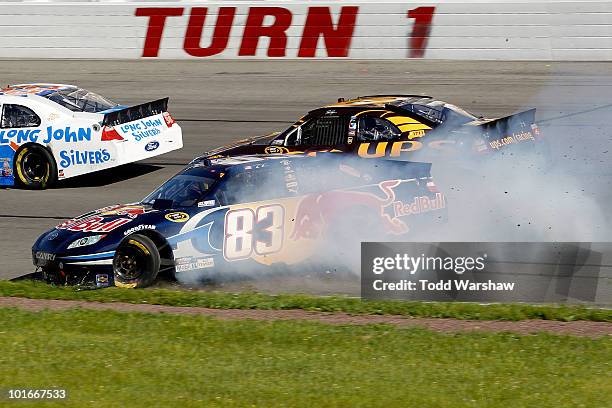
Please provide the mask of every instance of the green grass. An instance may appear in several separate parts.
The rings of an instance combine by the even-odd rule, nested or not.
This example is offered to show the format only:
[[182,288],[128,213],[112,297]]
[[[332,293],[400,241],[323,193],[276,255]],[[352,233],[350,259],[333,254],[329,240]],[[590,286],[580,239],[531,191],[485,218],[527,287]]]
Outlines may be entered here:
[[382,314],[407,316],[488,320],[515,320],[538,319],[569,321],[577,320],[612,321],[612,310],[572,306],[513,304],[500,304],[482,305],[474,303],[397,301],[365,301],[360,299],[339,296],[333,297],[324,297],[308,295],[271,295],[255,293],[241,293],[211,292],[164,289],[136,290],[113,288],[98,290],[80,291],[72,287],[56,287],[39,282],[16,282],[0,281],[0,296],[12,296],[42,299],[56,299],[113,302],[143,303],[176,306],[197,306],[221,309],[300,309],[312,311],[337,312],[345,312],[353,314]]
[[[290,321],[261,322],[251,321],[221,321],[199,316],[80,310],[31,312],[0,307],[0,388],[66,388],[69,399],[54,405],[65,407],[167,407],[171,406],[288,407],[560,407],[602,407],[611,405],[612,385],[610,378],[612,355],[612,338],[589,339],[541,334],[526,336],[507,334],[441,334],[422,329],[401,329],[389,326],[340,326]],[[1,406],[50,406],[54,404],[12,403],[0,401]]]

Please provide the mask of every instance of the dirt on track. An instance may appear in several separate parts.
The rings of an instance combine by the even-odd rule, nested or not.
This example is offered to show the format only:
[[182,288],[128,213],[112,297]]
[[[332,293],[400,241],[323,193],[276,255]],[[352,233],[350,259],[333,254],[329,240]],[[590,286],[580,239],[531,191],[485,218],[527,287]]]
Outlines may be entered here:
[[123,312],[163,313],[178,314],[201,315],[228,320],[248,319],[262,321],[285,320],[297,320],[314,321],[327,324],[353,324],[357,325],[374,324],[390,324],[402,327],[422,327],[441,332],[485,331],[490,332],[511,332],[523,335],[544,332],[560,335],[569,335],[595,338],[605,336],[612,336],[612,322],[578,321],[567,322],[543,320],[501,321],[465,320],[438,318],[415,318],[387,315],[352,315],[344,313],[328,313],[299,310],[254,310],[232,309],[215,309],[199,307],[184,307],[144,304],[136,304],[116,302],[110,303],[58,300],[33,299],[13,297],[0,297],[0,307],[14,307],[28,311],[55,310],[64,310],[78,308],[93,310],[109,310]]

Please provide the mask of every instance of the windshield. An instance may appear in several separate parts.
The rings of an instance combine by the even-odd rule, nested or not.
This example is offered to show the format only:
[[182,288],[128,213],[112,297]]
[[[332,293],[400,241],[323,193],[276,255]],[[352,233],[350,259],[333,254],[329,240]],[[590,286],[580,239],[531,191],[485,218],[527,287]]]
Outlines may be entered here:
[[180,174],[169,180],[156,190],[145,198],[142,202],[144,204],[152,204],[157,199],[173,200],[173,204],[172,208],[181,207],[189,207],[193,206],[198,202],[202,200],[215,182],[215,179],[201,176],[185,174]]
[[116,107],[119,105],[95,93],[79,88],[71,88],[57,91],[44,96],[47,98],[61,105],[74,112],[83,112],[96,113]]

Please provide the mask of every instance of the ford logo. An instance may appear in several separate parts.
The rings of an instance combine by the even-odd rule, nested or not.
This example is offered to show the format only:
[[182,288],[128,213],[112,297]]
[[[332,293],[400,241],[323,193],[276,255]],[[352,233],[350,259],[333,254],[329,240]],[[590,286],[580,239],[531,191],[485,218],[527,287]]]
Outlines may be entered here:
[[159,146],[159,142],[155,141],[150,141],[152,142],[147,143],[145,147],[145,150],[148,151],[152,151],[156,150]]

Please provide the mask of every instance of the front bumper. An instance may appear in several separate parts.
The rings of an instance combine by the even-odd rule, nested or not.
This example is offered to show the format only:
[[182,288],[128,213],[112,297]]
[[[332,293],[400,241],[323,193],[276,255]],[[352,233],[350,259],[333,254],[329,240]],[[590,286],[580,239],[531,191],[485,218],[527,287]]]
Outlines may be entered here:
[[32,255],[33,263],[40,275],[42,279],[49,283],[61,285],[69,285],[93,287],[99,288],[111,286],[114,286],[112,260],[115,251],[105,253],[97,254],[74,256],[62,256],[48,252],[32,250]]

